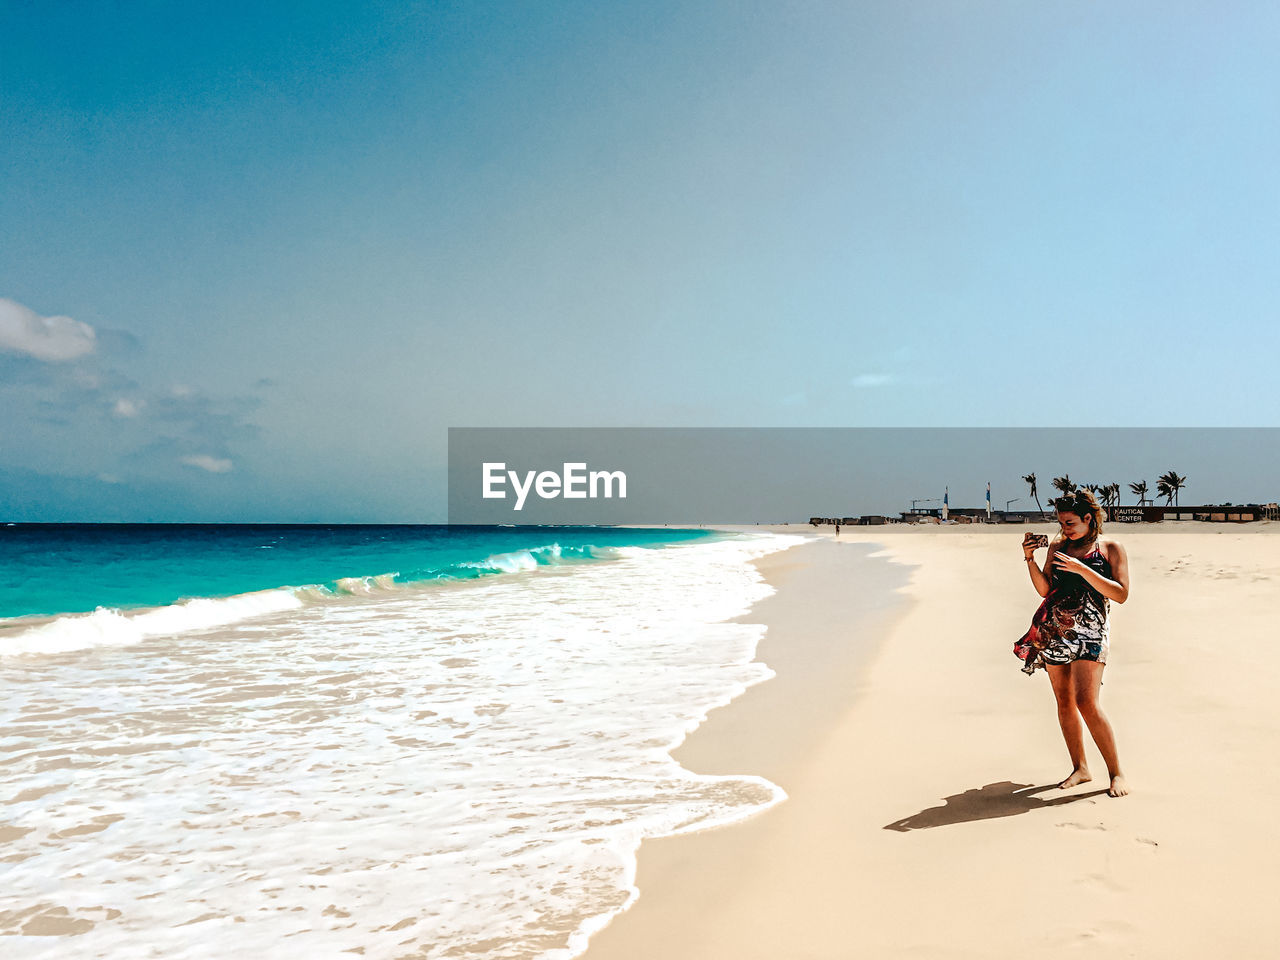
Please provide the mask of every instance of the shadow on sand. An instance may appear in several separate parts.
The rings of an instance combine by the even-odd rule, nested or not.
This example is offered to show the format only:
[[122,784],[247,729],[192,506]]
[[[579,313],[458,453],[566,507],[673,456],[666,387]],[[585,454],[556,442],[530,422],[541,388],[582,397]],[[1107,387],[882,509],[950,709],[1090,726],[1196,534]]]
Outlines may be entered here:
[[[905,818],[886,825],[884,829],[902,832],[981,820],[1019,815],[1038,809],[1062,805],[1106,794],[1106,788],[1082,793],[1060,795],[1056,783],[1034,787],[1029,784],[1016,784],[1010,781],[1001,781],[944,798],[943,805],[928,808]],[[1052,790],[1057,796],[1052,799],[1042,799],[1035,795]]]

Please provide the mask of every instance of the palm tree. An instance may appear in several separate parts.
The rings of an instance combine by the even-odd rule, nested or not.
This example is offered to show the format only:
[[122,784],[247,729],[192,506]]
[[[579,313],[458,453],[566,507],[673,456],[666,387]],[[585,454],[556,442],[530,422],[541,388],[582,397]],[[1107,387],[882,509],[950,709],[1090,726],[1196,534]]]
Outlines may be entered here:
[[1051,506],[1057,507],[1056,500],[1066,497],[1075,491],[1078,486],[1070,480],[1069,475],[1065,474],[1063,476],[1054,478],[1051,484],[1060,492],[1060,497],[1051,502]]
[[1143,480],[1138,482],[1131,482],[1129,485],[1131,492],[1138,496],[1138,505],[1141,506],[1146,502],[1146,495],[1148,491],[1148,486],[1147,481]]
[[1107,506],[1118,506],[1120,494],[1120,486],[1118,482],[1113,482],[1103,487],[1106,499],[1105,502]]
[[1166,501],[1166,505],[1172,505],[1173,497],[1173,490],[1166,476],[1160,476],[1157,481],[1157,495],[1165,497]]
[[1175,471],[1171,470],[1159,478],[1158,485],[1159,492],[1167,498],[1167,505],[1178,506],[1178,494],[1180,490],[1186,483],[1188,477],[1179,475]]
[[1044,512],[1039,500],[1037,492],[1037,478],[1035,472],[1025,475],[1021,478],[1030,485],[1030,495],[1036,501],[1038,510],[1041,514]]

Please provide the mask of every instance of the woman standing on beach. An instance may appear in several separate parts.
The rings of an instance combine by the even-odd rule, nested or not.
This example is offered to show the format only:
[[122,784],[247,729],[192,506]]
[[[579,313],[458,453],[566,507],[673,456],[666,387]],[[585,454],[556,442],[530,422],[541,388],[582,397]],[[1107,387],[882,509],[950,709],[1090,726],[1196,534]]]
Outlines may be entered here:
[[1099,539],[1102,529],[1102,510],[1093,494],[1083,489],[1053,501],[1062,535],[1048,546],[1048,555],[1042,568],[1036,565],[1034,553],[1048,539],[1027,533],[1022,546],[1032,585],[1044,600],[1036,612],[1030,630],[1014,645],[1014,651],[1024,662],[1023,671],[1030,675],[1040,666],[1046,667],[1057,702],[1058,718],[1074,770],[1058,787],[1065,789],[1092,780],[1085,757],[1081,721],[1082,717],[1107,766],[1110,779],[1109,796],[1120,797],[1129,792],[1118,761],[1113,729],[1097,701],[1109,647],[1109,601],[1123,603],[1129,595],[1128,557],[1120,544]]

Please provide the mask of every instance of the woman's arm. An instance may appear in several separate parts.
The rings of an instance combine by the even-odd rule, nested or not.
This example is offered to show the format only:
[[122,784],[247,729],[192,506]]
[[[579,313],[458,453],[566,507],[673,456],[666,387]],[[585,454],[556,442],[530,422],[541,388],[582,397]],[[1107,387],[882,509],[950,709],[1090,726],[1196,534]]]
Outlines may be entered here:
[[1034,554],[1034,549],[1024,545],[1024,558],[1033,586],[1041,597],[1046,596],[1050,589],[1050,580],[1049,569],[1057,544],[1056,540],[1050,547],[1043,569],[1035,563]]
[[1107,578],[1079,560],[1062,553],[1057,554],[1056,563],[1058,569],[1067,570],[1079,574],[1102,595],[1118,603],[1123,603],[1127,600],[1129,592],[1129,576],[1127,555],[1120,544],[1108,541],[1102,548],[1112,568],[1112,579]]
[[1123,603],[1128,599],[1130,581],[1127,554],[1122,545],[1116,542],[1112,541],[1107,543],[1105,550],[1106,555],[1112,567],[1113,581],[1119,589],[1115,594],[1107,594],[1118,603]]

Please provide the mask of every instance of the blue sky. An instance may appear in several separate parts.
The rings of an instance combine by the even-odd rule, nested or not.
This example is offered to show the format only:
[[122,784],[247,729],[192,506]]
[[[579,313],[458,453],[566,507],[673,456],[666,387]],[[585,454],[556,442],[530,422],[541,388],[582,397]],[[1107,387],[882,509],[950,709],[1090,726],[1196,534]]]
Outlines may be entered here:
[[770,3],[24,4],[0,2],[0,462],[0,510],[12,519],[443,520],[448,426],[1280,425],[1280,397],[1273,391],[1280,217],[1280,11],[1272,4]]

